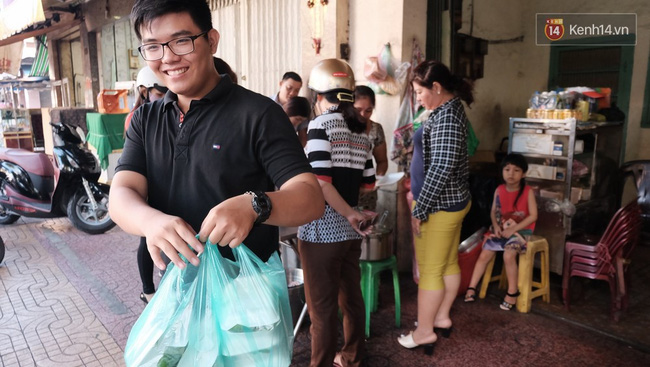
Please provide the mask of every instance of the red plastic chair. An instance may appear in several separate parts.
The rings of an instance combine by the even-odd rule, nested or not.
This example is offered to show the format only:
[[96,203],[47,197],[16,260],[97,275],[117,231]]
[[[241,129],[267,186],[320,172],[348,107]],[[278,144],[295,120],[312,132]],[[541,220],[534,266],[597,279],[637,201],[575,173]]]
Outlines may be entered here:
[[611,295],[611,315],[618,322],[618,311],[626,310],[628,301],[628,283],[626,279],[626,272],[632,251],[638,240],[641,223],[640,209],[636,199],[616,212],[600,240],[595,245],[568,241],[565,245],[565,250],[563,274],[563,297],[565,308],[570,310],[570,277],[577,276],[592,279],[606,280],[609,284]]

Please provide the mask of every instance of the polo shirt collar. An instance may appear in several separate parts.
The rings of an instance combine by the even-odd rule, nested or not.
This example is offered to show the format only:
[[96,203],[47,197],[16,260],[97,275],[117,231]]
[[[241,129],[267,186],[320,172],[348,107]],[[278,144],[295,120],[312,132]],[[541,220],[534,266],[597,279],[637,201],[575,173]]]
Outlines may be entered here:
[[[210,102],[216,102],[220,98],[224,96],[230,92],[234,86],[231,78],[226,74],[221,74],[219,83],[207,94],[201,99]],[[176,104],[178,100],[178,96],[170,90],[164,96],[163,104],[165,110],[172,108]]]

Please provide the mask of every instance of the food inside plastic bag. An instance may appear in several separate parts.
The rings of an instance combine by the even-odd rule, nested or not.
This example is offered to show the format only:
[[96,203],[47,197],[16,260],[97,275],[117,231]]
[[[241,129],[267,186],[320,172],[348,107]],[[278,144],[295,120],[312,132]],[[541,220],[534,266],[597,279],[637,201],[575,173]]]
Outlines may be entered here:
[[272,255],[266,263],[262,261],[242,244],[233,250],[236,262],[223,258],[215,245],[207,243],[204,252],[199,255],[200,265],[196,267],[186,261],[186,267],[182,270],[171,264],[162,280],[157,292],[131,330],[125,350],[125,361],[127,366],[175,367],[206,366],[272,366],[285,367],[290,364],[293,346],[292,320],[284,269],[277,254]]
[[185,351],[186,347],[166,347],[163,355],[157,364],[157,367],[172,367],[177,366]]

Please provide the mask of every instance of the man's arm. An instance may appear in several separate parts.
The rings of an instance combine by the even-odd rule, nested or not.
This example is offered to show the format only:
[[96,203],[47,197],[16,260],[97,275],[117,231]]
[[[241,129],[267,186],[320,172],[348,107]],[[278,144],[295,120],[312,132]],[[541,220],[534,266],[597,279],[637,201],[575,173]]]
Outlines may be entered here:
[[180,253],[194,265],[198,265],[199,259],[186,245],[190,244],[196,251],[203,252],[203,246],[196,238],[192,227],[179,217],[168,215],[150,207],[146,201],[147,193],[147,179],[141,174],[131,171],[118,171],[112,181],[109,199],[109,208],[111,219],[128,233],[146,238],[149,251],[154,262],[159,269],[166,269],[160,254],[160,249],[180,268],[186,266],[178,255]]
[[[263,223],[278,226],[298,226],[309,222],[321,217],[324,211],[324,201],[323,194],[315,177],[312,173],[303,173],[295,176],[282,185],[277,191],[267,193],[272,203],[271,216]],[[252,195],[244,194],[228,199],[211,209],[202,224],[199,237],[202,242],[209,239],[211,243],[217,243],[223,246],[235,247],[241,244],[248,235],[257,217],[251,203]]]

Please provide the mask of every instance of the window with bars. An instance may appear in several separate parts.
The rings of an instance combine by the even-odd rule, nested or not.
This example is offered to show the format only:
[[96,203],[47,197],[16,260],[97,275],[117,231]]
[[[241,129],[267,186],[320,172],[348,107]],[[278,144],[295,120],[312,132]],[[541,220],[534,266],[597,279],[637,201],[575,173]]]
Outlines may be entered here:
[[612,89],[611,101],[628,116],[634,47],[624,46],[582,46],[578,47],[566,46],[557,46],[551,48],[550,66],[548,88],[550,90],[569,87],[584,86],[593,88],[602,87],[607,87]]

